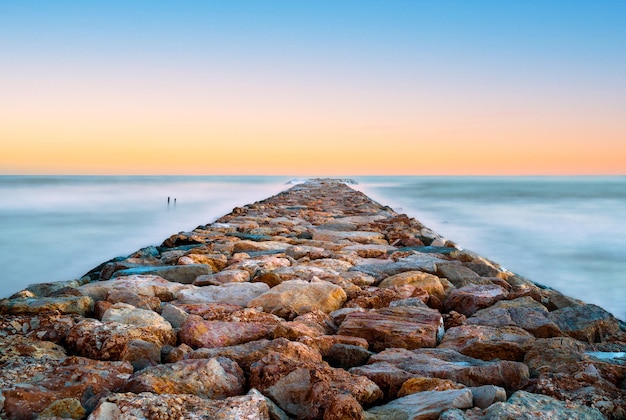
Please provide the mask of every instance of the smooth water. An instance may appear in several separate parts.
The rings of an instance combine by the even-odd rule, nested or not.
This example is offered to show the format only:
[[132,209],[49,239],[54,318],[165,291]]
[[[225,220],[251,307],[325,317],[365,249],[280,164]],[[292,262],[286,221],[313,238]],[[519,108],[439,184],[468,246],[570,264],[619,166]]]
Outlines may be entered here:
[[[552,287],[568,295],[602,306],[622,319],[626,318],[626,222],[626,177],[515,177],[511,178],[451,177],[354,177],[360,183],[355,187],[379,202],[416,218],[429,227],[465,248],[470,249],[532,280]],[[148,177],[0,176],[0,297],[7,296],[33,283],[77,278],[99,264],[116,256],[127,255],[144,246],[159,244],[172,234],[211,222],[239,206],[263,199],[288,188],[289,177]]]
[[358,177],[359,189],[378,201],[416,218],[424,224],[464,248],[472,250],[531,280],[556,289],[569,296],[600,305],[621,319],[626,319],[626,177]]

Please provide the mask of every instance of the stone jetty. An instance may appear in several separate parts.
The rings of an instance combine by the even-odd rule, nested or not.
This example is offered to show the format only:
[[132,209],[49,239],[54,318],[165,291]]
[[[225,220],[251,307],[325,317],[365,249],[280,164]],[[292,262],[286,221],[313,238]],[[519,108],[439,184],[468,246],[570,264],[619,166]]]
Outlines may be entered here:
[[162,243],[104,263],[77,280],[34,285],[0,302],[0,417],[10,419],[60,418],[101,420],[110,419],[388,419],[617,419],[626,418],[626,337],[623,324],[602,308],[576,300],[507,271],[491,260],[456,245],[405,214],[399,214],[349,187],[347,180],[315,179],[297,185],[271,198],[235,209],[215,222],[170,236]]

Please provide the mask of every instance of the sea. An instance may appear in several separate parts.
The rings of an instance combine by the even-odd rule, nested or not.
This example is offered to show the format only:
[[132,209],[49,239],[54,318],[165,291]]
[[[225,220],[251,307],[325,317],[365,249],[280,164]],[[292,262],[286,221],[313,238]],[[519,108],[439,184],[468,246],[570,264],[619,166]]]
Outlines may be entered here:
[[[378,202],[416,219],[462,248],[471,250],[524,277],[578,299],[601,306],[622,320],[626,319],[626,177],[400,177],[356,176],[354,187]],[[127,255],[145,246],[161,244],[170,235],[212,222],[235,207],[261,200],[289,188],[301,179],[285,176],[6,176],[0,176],[0,298],[7,297],[31,284],[79,278],[97,265],[114,257]]]

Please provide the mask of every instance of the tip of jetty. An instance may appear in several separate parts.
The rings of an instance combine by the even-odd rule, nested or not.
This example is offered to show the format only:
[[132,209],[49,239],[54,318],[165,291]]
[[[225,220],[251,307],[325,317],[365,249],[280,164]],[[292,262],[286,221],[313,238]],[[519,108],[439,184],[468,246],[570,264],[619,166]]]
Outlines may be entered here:
[[618,320],[598,306],[586,304],[509,272],[492,261],[457,246],[410,217],[379,204],[347,185],[347,180],[316,179],[301,183],[265,200],[238,208],[214,222],[167,238],[162,245],[143,248],[129,256],[105,262],[79,280],[34,285],[0,302],[0,417],[12,419],[54,418],[91,419],[504,419],[596,419],[625,417],[626,337]]

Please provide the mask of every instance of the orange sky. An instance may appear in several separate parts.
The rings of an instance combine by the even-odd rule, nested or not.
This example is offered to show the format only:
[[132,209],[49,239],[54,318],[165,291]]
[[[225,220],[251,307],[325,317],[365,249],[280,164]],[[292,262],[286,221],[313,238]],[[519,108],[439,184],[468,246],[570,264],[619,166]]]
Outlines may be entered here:
[[[164,18],[177,30],[156,24],[166,3],[156,2],[154,11],[125,10],[123,16],[114,12],[122,3],[112,2],[106,10],[77,9],[82,19],[69,19],[62,11],[3,5],[0,11],[0,36],[5,44],[4,64],[0,70],[0,174],[153,174],[410,175],[505,175],[626,174],[626,73],[625,30],[610,10],[596,11],[604,26],[584,26],[591,11],[573,7],[565,17],[562,9],[545,7],[543,20],[530,8],[511,15],[501,7],[493,16],[452,14],[433,6],[408,6],[380,14],[379,5],[369,2],[357,13],[344,4],[340,11],[323,2],[302,9],[280,2],[282,8],[242,17],[234,6],[201,10],[196,14],[177,12]],[[41,37],[23,35],[36,26]],[[552,14],[562,17],[558,26],[547,18]],[[329,19],[328,8],[339,15],[336,20]]]

